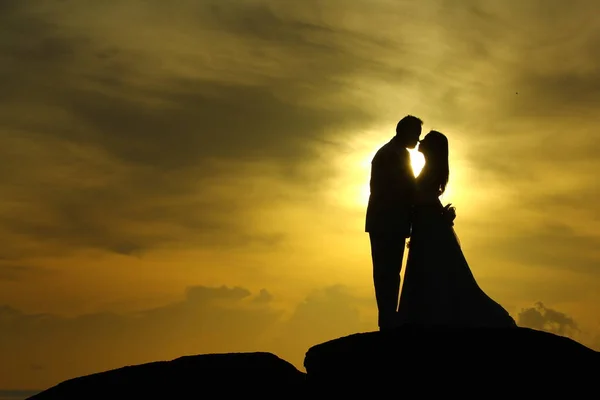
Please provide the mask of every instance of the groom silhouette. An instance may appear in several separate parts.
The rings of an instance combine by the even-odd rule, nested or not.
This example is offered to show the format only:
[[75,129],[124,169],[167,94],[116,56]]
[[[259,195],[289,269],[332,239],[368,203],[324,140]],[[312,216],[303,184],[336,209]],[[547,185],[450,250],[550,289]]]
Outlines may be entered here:
[[405,248],[406,238],[410,237],[410,215],[415,189],[415,180],[410,161],[410,155],[407,148],[413,149],[418,143],[422,128],[422,120],[409,114],[398,122],[395,136],[377,151],[371,163],[370,195],[366,215],[366,227],[365,231],[369,233],[373,266],[373,275],[378,314],[378,323],[380,330],[391,328],[395,325],[400,286],[400,275]]

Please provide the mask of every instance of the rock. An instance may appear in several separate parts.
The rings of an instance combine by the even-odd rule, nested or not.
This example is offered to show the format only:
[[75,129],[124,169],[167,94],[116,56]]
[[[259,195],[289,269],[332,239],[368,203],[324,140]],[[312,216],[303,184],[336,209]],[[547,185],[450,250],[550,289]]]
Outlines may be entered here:
[[368,390],[373,394],[377,391],[397,393],[399,397],[407,393],[417,393],[421,396],[432,395],[472,395],[481,398],[499,395],[517,395],[529,393],[536,396],[581,393],[591,390],[600,371],[600,354],[570,339],[545,332],[524,328],[490,329],[423,327],[404,327],[393,331],[356,334],[316,345],[308,350],[304,363],[307,373],[308,390],[340,394]]
[[291,364],[270,353],[241,353],[188,356],[168,361],[131,366],[69,380],[29,398],[33,400],[62,399],[161,399],[231,397],[240,395],[267,398],[324,398],[393,396],[399,398],[418,398],[459,396],[463,398],[530,397],[588,396],[595,392],[596,378],[600,372],[600,354],[570,339],[545,332],[524,328],[498,329],[467,329],[432,327],[404,327],[393,331],[361,333],[325,342],[308,349],[305,360],[306,374],[299,371]]
[[156,362],[122,368],[81,377],[69,380],[29,398],[33,400],[42,400],[59,399],[63,400],[100,398],[105,399],[161,399],[226,397],[236,394],[278,397],[301,391],[305,384],[305,374],[299,371],[291,364],[270,353],[232,353],[230,354],[213,354],[181,357],[171,361]]

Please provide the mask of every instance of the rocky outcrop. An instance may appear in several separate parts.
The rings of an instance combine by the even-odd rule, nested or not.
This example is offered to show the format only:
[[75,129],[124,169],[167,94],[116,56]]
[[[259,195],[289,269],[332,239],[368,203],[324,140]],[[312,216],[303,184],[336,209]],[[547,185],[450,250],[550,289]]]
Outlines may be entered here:
[[157,362],[127,367],[68,380],[30,398],[32,400],[109,399],[163,399],[194,398],[228,398],[233,395],[253,395],[273,397],[286,396],[291,393],[300,393],[305,383],[305,374],[299,371],[291,364],[270,353],[231,353],[188,356],[169,361]]
[[291,364],[270,353],[243,353],[188,356],[165,362],[158,362],[128,367],[69,380],[30,398],[37,400],[62,399],[131,399],[230,398],[235,395],[258,396],[265,398],[374,398],[381,396],[398,398],[461,397],[483,399],[508,396],[512,398],[570,397],[588,397],[597,391],[596,380],[600,373],[600,354],[570,339],[549,333],[523,328],[501,329],[456,329],[436,327],[405,327],[394,331],[361,333],[329,341],[309,348],[305,360],[306,374],[299,371]]
[[545,332],[524,328],[492,329],[463,329],[435,327],[405,327],[394,331],[363,333],[337,339],[312,347],[307,353],[305,360],[308,385],[322,393],[326,390],[353,392],[361,390],[407,393],[417,393],[421,396],[438,395],[473,396],[479,398],[523,394],[548,395],[584,393],[591,389],[600,371],[600,354],[570,339]]

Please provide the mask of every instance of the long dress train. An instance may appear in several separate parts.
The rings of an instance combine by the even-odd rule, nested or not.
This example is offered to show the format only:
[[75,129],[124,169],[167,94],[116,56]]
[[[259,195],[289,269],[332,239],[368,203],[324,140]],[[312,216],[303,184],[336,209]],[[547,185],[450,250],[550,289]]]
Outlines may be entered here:
[[453,224],[447,217],[444,209],[439,201],[415,207],[408,257],[398,313],[400,324],[445,325],[471,327],[516,327],[515,321],[503,307],[488,296],[478,285],[465,258],[454,230]]

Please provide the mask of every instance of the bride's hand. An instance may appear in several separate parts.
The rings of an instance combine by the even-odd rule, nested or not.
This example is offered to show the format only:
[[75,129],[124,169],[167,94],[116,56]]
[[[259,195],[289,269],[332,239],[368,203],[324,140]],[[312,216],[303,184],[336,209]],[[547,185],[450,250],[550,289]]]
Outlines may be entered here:
[[450,203],[445,206],[444,205],[444,209],[443,213],[444,215],[451,224],[452,224],[456,217],[456,208],[451,205],[453,204]]

